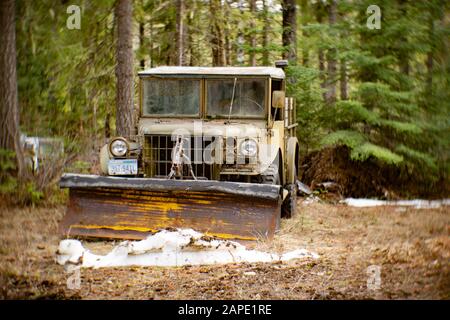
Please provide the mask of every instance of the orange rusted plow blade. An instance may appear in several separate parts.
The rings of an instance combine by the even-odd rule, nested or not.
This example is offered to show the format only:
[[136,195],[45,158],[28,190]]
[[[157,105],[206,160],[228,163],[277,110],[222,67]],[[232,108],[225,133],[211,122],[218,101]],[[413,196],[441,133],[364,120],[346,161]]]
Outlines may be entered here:
[[181,228],[191,228],[209,235],[231,239],[254,240],[261,238],[272,238],[279,225],[281,203],[280,186],[232,182],[189,180],[169,180],[163,179],[110,177],[91,175],[66,174],[61,177],[60,187],[69,189],[69,202],[66,214],[60,225],[61,234],[68,236],[126,239],[142,239],[159,230],[170,227]]

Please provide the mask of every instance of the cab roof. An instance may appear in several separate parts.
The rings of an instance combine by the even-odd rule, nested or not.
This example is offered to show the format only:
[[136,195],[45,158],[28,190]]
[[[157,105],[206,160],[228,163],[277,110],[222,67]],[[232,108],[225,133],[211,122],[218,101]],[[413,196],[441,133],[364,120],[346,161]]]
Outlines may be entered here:
[[189,76],[196,77],[223,76],[268,76],[272,78],[283,79],[285,78],[285,73],[281,68],[271,67],[191,67],[168,66],[157,67],[138,72],[139,76],[176,76],[185,77]]

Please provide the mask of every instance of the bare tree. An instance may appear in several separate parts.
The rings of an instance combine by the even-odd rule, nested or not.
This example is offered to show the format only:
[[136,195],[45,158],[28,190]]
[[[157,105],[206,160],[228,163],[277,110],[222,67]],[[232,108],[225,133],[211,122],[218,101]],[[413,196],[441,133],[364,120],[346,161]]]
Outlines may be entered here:
[[132,31],[132,0],[117,0],[115,10],[115,14],[117,22],[116,76],[117,82],[116,88],[117,92],[116,97],[116,133],[120,136],[129,136],[134,133],[134,112],[133,98],[134,92],[133,69],[133,62]]
[[289,60],[291,64],[296,64],[297,56],[297,40],[296,31],[297,27],[296,18],[296,0],[282,0],[282,24],[283,28],[282,37],[282,44],[286,51],[283,52],[283,58]]
[[17,83],[16,56],[15,12],[15,0],[2,0],[0,3],[0,87],[0,125],[1,129],[0,142],[0,148],[15,151],[16,155],[18,173],[21,177],[24,173],[24,164],[22,152],[22,148],[20,142],[19,119],[19,112]]

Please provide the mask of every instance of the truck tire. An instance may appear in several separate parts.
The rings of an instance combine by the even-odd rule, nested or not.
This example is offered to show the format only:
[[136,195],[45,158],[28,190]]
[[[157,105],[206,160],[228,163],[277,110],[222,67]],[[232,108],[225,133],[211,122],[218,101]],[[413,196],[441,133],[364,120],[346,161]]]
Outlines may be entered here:
[[267,170],[262,173],[261,176],[262,181],[260,182],[263,184],[276,185],[280,185],[280,177],[278,167],[279,166],[273,163],[269,166]]
[[260,175],[262,184],[276,185],[280,185],[281,181],[279,171],[279,155],[278,153],[275,159],[271,165]]
[[[297,187],[296,182],[297,178],[297,174],[295,174],[294,184],[287,184],[284,188],[288,190],[288,194],[285,200],[282,205],[281,216],[282,218],[286,218],[289,219],[296,215],[297,211]],[[294,166],[294,172],[296,172],[296,168]]]

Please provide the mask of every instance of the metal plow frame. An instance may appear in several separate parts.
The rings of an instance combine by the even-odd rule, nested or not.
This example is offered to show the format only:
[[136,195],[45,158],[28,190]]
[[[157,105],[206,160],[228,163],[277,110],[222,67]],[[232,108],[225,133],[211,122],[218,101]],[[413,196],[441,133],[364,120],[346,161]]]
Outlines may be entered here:
[[66,236],[140,240],[159,230],[167,228],[191,228],[209,235],[227,239],[254,240],[262,238],[272,238],[279,225],[281,205],[281,186],[231,182],[192,180],[175,180],[144,178],[132,178],[74,174],[66,174],[61,177],[60,188],[69,188],[69,202],[66,214],[60,224],[60,232]]

